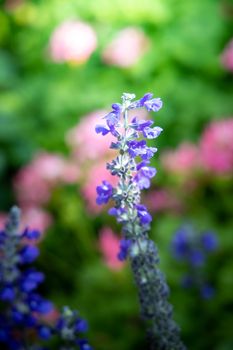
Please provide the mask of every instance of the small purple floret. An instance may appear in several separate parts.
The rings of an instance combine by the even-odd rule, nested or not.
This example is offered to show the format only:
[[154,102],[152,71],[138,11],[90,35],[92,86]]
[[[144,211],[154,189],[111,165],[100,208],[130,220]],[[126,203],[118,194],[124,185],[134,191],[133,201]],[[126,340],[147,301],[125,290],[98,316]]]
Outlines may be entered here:
[[120,241],[120,250],[117,256],[120,261],[122,261],[126,260],[126,257],[127,259],[129,249],[132,244],[132,241],[129,239],[123,239],[121,240]]
[[103,184],[101,186],[97,186],[96,191],[97,189],[97,196],[96,203],[99,205],[108,203],[108,202],[112,196],[113,192],[113,188],[111,184],[107,181],[103,181]]
[[102,125],[96,125],[95,130],[97,134],[102,134],[104,136],[106,135],[111,131]]
[[153,139],[158,137],[163,130],[162,128],[158,127],[151,128],[149,127],[145,127],[142,132],[143,132],[143,136],[148,139]]
[[151,216],[148,212],[146,207],[143,205],[137,205],[136,207],[138,216],[140,220],[140,222],[142,225],[146,225],[150,223],[152,221],[152,217]]
[[149,111],[153,111],[155,112],[159,111],[162,107],[163,104],[161,99],[159,98],[153,98],[155,99],[148,100],[144,102],[144,104],[145,108]]
[[144,166],[143,167],[142,166],[136,175],[135,174],[134,181],[139,185],[137,186],[141,189],[148,189],[150,186],[150,179],[156,175],[156,169],[152,167]]
[[23,247],[20,253],[21,261],[21,263],[32,263],[39,255],[39,249],[35,246],[27,245]]

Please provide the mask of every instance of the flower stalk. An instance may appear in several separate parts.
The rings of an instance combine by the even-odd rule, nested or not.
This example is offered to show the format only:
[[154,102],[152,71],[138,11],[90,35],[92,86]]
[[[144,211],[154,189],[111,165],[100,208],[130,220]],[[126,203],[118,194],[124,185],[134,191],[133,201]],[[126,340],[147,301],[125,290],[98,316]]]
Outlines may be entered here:
[[122,104],[112,104],[112,111],[105,117],[106,125],[96,125],[96,132],[105,135],[110,133],[116,138],[116,142],[112,142],[110,148],[118,150],[118,155],[112,162],[107,164],[107,169],[120,179],[115,189],[105,180],[102,185],[97,187],[97,204],[106,204],[111,198],[115,206],[109,210],[109,214],[116,216],[117,221],[121,223],[123,238],[120,243],[119,259],[124,260],[129,257],[135,282],[138,289],[141,313],[141,317],[145,320],[148,325],[150,344],[151,350],[180,350],[185,348],[180,339],[178,327],[172,318],[172,307],[168,302],[169,289],[164,276],[158,267],[159,260],[157,247],[148,235],[152,218],[145,206],[141,204],[141,190],[149,188],[151,178],[155,176],[157,170],[149,165],[150,160],[157,151],[156,147],[148,147],[145,139],[156,139],[163,130],[159,127],[151,127],[153,120],[141,120],[136,117],[129,119],[128,111],[141,108],[156,112],[163,106],[160,98],[153,98],[151,93],[146,94],[140,99],[135,101],[135,94],[124,93],[122,97]]

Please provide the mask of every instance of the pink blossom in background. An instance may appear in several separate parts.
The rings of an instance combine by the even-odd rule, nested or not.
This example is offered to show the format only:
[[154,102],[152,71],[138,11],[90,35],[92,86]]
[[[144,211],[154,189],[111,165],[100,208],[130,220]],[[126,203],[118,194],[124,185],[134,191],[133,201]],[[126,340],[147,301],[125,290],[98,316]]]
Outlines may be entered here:
[[79,176],[80,171],[77,164],[74,161],[65,159],[61,155],[43,152],[41,152],[33,160],[32,164],[35,169],[40,176],[51,184],[54,184],[61,180],[65,182],[70,183],[75,182]]
[[212,122],[209,126],[205,129],[200,141],[200,150],[203,167],[210,171],[216,172],[218,174],[225,174],[233,172],[233,118],[229,119],[221,120]]
[[88,169],[85,179],[81,189],[87,204],[87,209],[88,209],[90,213],[96,214],[102,211],[104,211],[103,210],[102,206],[97,205],[96,202],[96,187],[101,184],[103,180],[110,182],[113,186],[116,185],[117,181],[118,181],[116,176],[112,176],[108,170],[106,168],[106,163],[104,160],[101,162],[99,162],[94,165]]
[[37,154],[30,164],[25,166],[19,171],[14,180],[14,189],[19,203],[21,207],[38,206],[45,204],[49,201],[53,187],[61,181],[69,183],[76,181],[79,175],[79,171],[77,164],[69,162],[59,155],[43,152]]
[[33,205],[39,206],[47,203],[50,198],[51,193],[50,192],[50,187],[48,183],[44,180],[36,170],[31,163],[20,170],[17,174],[14,180],[13,186],[15,191],[16,197],[21,207]]
[[221,56],[221,60],[222,64],[225,69],[230,71],[233,72],[233,38],[227,45],[224,50]]
[[64,183],[70,184],[77,183],[78,179],[79,181],[80,173],[80,169],[78,165],[75,160],[71,158],[64,163],[64,166],[61,173],[60,178]]
[[159,211],[161,212],[169,210],[170,211],[179,212],[182,210],[182,206],[181,202],[176,196],[165,189],[158,189],[156,190],[150,191],[145,197],[145,202],[149,210],[153,212],[157,212]]
[[90,25],[84,22],[77,20],[67,20],[59,25],[52,34],[49,45],[49,50],[51,58],[56,62],[67,62],[82,63],[88,60],[91,55],[97,46],[97,38],[95,32]]
[[141,29],[136,27],[127,27],[119,32],[113,40],[108,44],[103,53],[102,58],[105,63],[114,65],[122,67],[129,67],[137,63],[139,60],[147,50],[149,46],[149,40]]
[[101,124],[102,118],[109,113],[105,110],[97,110],[87,115],[82,117],[80,122],[66,134],[66,141],[71,148],[74,156],[77,160],[77,162],[81,163],[88,160],[95,160],[101,157],[106,157],[107,152],[109,155],[109,146],[113,140],[113,136],[109,134],[103,137],[95,132],[95,127],[97,124]]
[[173,150],[166,151],[162,154],[161,159],[162,164],[166,171],[178,174],[184,175],[189,174],[195,171],[199,168],[199,152],[198,147],[190,143],[186,142],[180,145],[177,149]]
[[100,249],[103,255],[104,261],[109,268],[115,270],[119,270],[123,268],[124,262],[118,260],[117,255],[119,252],[119,243],[120,239],[113,232],[110,227],[105,227],[100,230],[99,245]]
[[29,207],[27,208],[21,208],[22,217],[21,224],[21,228],[29,227],[29,228],[38,230],[43,234],[52,223],[52,218],[49,213],[42,209],[43,208],[35,207]]
[[61,178],[65,166],[65,162],[64,158],[59,155],[50,153],[42,152],[41,151],[34,159],[31,164],[39,176],[49,182],[55,182]]

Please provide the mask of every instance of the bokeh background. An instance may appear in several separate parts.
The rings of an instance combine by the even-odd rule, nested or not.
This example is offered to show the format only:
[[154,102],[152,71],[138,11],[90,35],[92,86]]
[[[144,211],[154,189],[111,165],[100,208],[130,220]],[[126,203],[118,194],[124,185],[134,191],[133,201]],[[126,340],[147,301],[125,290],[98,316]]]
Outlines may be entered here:
[[[94,129],[96,122],[109,111],[113,102],[119,102],[123,92],[133,92],[139,97],[151,91],[164,102],[164,108],[153,116],[156,124],[165,130],[155,143],[159,149],[154,162],[158,171],[152,187],[143,197],[154,217],[151,235],[158,244],[161,258],[161,268],[167,275],[176,320],[180,324],[184,341],[190,350],[233,350],[232,326],[233,322],[231,313],[233,282],[232,238],[233,228],[232,204],[233,136],[233,2],[229,0],[146,0],[142,1],[122,0],[97,0],[93,1],[75,0],[9,0],[0,2],[0,219],[4,223],[7,210],[15,203],[21,207],[23,224],[40,229],[44,235],[40,243],[41,253],[38,265],[47,275],[42,291],[60,307],[67,304],[79,310],[90,323],[89,338],[96,350],[146,350],[144,326],[139,318],[137,294],[128,265],[119,263],[116,258],[121,229],[106,213],[108,208],[98,208],[95,203],[95,187],[104,179],[112,181],[105,169],[105,162],[114,156],[108,147],[111,140],[95,134]],[[181,281],[189,268],[185,262],[174,260],[171,245],[178,228],[185,223],[192,224],[196,233],[204,231],[215,232],[219,247],[200,264],[200,273],[211,286],[211,293],[201,294],[197,287],[184,288]]]

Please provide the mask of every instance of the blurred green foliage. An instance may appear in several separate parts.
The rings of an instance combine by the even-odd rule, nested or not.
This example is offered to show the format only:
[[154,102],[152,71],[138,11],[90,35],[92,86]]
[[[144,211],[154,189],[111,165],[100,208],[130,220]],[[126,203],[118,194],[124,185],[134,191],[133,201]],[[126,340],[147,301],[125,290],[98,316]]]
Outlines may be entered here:
[[[139,96],[148,91],[152,91],[164,100],[164,107],[156,117],[156,122],[166,130],[158,141],[160,150],[177,145],[184,140],[196,141],[204,127],[211,119],[229,117],[233,111],[233,93],[232,76],[222,68],[220,61],[221,52],[232,35],[233,4],[229,1],[207,0],[146,0],[136,2],[132,0],[97,0],[88,2],[83,0],[27,0],[12,8],[6,7],[7,1],[1,1],[0,20],[0,210],[7,210],[15,200],[11,185],[13,177],[19,168],[31,160],[38,149],[67,153],[63,134],[85,114],[118,101],[123,91],[132,92]],[[67,304],[78,309],[90,322],[90,338],[96,350],[145,350],[144,327],[139,319],[136,292],[128,267],[118,272],[110,271],[102,261],[97,246],[98,230],[105,222],[114,227],[114,222],[104,215],[92,218],[86,211],[84,202],[73,187],[59,188],[54,194],[48,209],[54,216],[54,224],[42,244],[42,251],[39,265],[48,275],[44,292],[59,305]],[[172,261],[169,250],[169,243],[173,233],[183,219],[182,215],[168,214],[156,215],[152,232],[161,252],[161,264],[171,286],[171,300],[175,307],[175,317],[180,324],[187,347],[192,350],[229,350],[233,348],[232,329],[233,325],[230,310],[232,306],[232,275],[233,269],[232,252],[231,183],[226,184],[215,182],[207,185],[203,184],[200,191],[185,199],[188,205],[185,215],[192,218],[199,228],[214,228],[220,237],[220,249],[207,266],[210,279],[217,291],[215,299],[207,302],[199,300],[199,296],[180,288],[179,281],[183,269]],[[48,55],[48,43],[54,28],[70,17],[90,22],[98,36],[98,49],[84,65],[54,64]],[[129,68],[120,68],[104,64],[100,56],[104,47],[120,29],[131,25],[141,27],[151,42],[149,50],[137,64]],[[167,184],[178,189],[178,196],[183,196],[182,189],[161,174],[157,181],[162,185]]]

